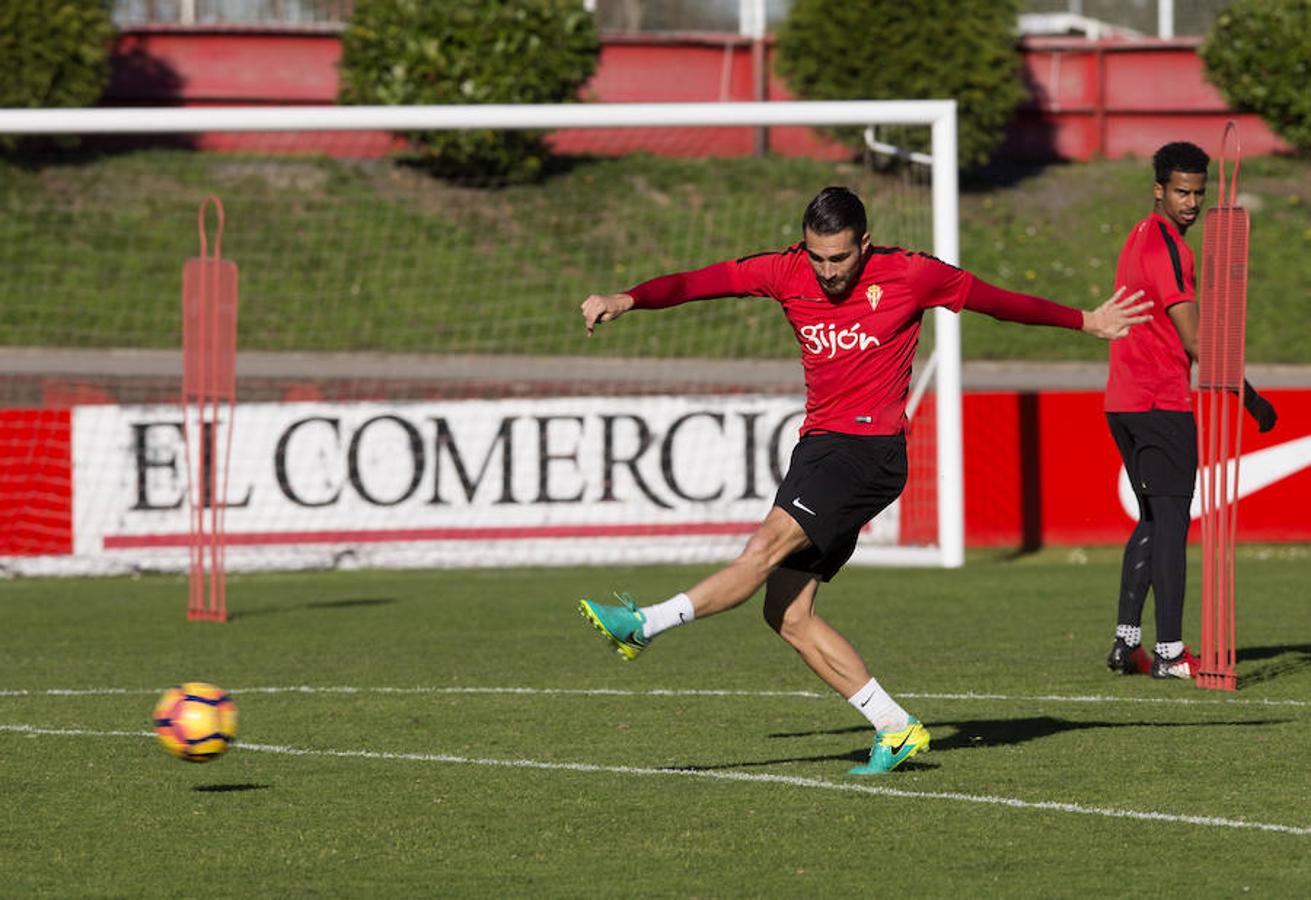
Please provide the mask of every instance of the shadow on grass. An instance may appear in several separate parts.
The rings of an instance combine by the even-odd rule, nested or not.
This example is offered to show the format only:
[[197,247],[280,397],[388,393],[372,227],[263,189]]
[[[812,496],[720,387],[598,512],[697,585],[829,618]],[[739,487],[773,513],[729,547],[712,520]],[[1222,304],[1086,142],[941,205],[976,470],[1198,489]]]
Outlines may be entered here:
[[960,176],[959,187],[963,194],[984,194],[1015,187],[1040,176],[1050,169],[1072,167],[1070,162],[1052,159],[1016,159],[993,161],[986,165],[963,170]]
[[[848,762],[854,765],[868,760],[870,753],[868,745],[846,753],[765,759],[749,761],[745,760],[741,761],[712,764],[694,764],[665,766],[660,768],[667,771],[711,771],[761,767],[797,763],[840,762]],[[869,729],[855,729],[865,731]]]
[[1236,653],[1237,663],[1267,660],[1272,661],[1258,667],[1254,671],[1240,675],[1238,679],[1238,688],[1242,688],[1276,680],[1280,678],[1298,674],[1311,670],[1311,644],[1290,644],[1257,647],[1239,648]]
[[935,736],[932,741],[933,751],[1011,746],[1065,732],[1093,729],[1138,728],[1181,728],[1266,725],[1282,723],[1288,720],[1235,720],[1196,722],[1137,721],[1133,722],[1075,721],[1047,716],[1035,716],[1018,719],[981,719],[934,722],[934,731],[945,728],[956,728],[953,733],[940,738]]
[[[759,760],[700,765],[696,764],[660,767],[667,771],[713,771],[763,767],[796,763],[824,763],[835,762],[853,765],[865,763],[870,759],[870,749],[867,743],[857,749],[844,753]],[[917,758],[907,761],[898,767],[898,771],[932,770],[938,767],[930,762],[925,762]],[[931,749],[937,749],[938,745],[934,742]],[[869,729],[852,729],[862,731]]]
[[[1048,716],[1034,716],[1023,718],[981,719],[954,720],[950,719],[936,719],[926,723],[933,734],[932,745],[934,749],[948,749],[985,744],[996,746],[1012,745],[1068,731],[1076,731],[1097,728],[1155,728],[1279,724],[1288,720],[1262,720],[1187,722],[1135,721],[1125,722],[1093,721],[1077,721]],[[834,729],[768,734],[769,738],[797,738],[870,732],[867,724]],[[956,733],[944,739],[938,736],[940,730],[953,727]]]
[[312,610],[328,610],[389,605],[398,602],[393,596],[383,598],[347,598],[335,600],[309,601],[303,603],[271,606],[229,612],[229,621],[261,616],[283,614]]
[[220,793],[243,792],[270,789],[272,785],[248,783],[237,783],[235,784],[214,784],[198,785],[191,788],[193,792],[210,793]]
[[[1023,718],[951,720],[936,720],[929,724],[932,734],[931,748],[933,752],[1015,745],[1065,732],[1093,729],[1136,728],[1183,728],[1280,724],[1289,721],[1285,719],[1211,721],[1207,722],[1139,722],[1075,721],[1048,716],[1035,716]],[[761,767],[797,763],[834,762],[863,762],[869,758],[868,743],[847,753],[749,760],[709,765],[666,766],[669,770],[706,771]],[[869,726],[853,726],[839,729],[769,734],[769,738],[798,738],[858,733],[869,735]],[[931,764],[916,759],[903,764],[900,769],[904,770],[936,768]],[[943,733],[954,728],[951,734]]]

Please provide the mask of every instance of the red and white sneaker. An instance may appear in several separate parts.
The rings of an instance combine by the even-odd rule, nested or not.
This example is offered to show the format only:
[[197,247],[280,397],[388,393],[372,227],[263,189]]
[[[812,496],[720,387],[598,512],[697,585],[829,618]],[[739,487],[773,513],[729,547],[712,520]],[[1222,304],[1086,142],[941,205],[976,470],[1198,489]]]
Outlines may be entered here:
[[1159,679],[1175,678],[1191,680],[1196,678],[1200,670],[1200,661],[1192,655],[1190,648],[1186,644],[1180,656],[1167,659],[1158,654],[1154,654],[1151,670],[1151,677]]

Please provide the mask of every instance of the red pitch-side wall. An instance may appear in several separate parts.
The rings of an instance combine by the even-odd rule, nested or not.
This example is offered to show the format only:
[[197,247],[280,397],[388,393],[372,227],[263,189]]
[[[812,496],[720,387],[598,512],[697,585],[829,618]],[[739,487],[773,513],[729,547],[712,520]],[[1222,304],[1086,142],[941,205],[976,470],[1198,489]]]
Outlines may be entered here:
[[337,87],[337,65],[342,51],[338,34],[326,32],[298,31],[209,30],[159,27],[124,31],[120,36],[112,58],[112,81],[107,93],[112,105],[132,105],[138,103],[179,103],[183,105],[229,104],[321,104],[335,102]]
[[[208,30],[154,27],[125,32],[120,38],[112,61],[113,75],[104,103],[115,106],[156,105],[319,105],[336,103],[341,43],[336,33],[317,31]],[[674,41],[613,38],[603,45],[597,74],[582,92],[583,99],[610,102],[692,102],[745,101],[756,99],[750,43],[733,35],[707,36],[686,35]],[[640,134],[629,129],[591,129],[556,133],[552,141],[561,151],[620,153],[643,149],[679,156],[750,155],[754,148],[754,130],[749,128],[654,129]],[[341,135],[317,133],[306,135],[260,135],[260,147],[285,145],[289,152],[311,150],[368,157],[384,154],[394,143],[385,133]],[[782,154],[840,158],[850,154],[804,128],[770,128],[770,148]],[[249,143],[241,134],[210,134],[197,141],[205,149],[235,149]],[[765,94],[782,100],[788,96],[780,83],[772,79]]]
[[[1009,129],[1004,156],[1039,160],[1150,155],[1160,144],[1186,136],[1214,155],[1225,121],[1234,117],[1241,123],[1244,152],[1257,155],[1287,148],[1255,115],[1234,115],[1204,77],[1195,39],[1090,41],[1067,38],[1026,38],[1021,42],[1022,74],[1032,96]],[[153,27],[126,31],[120,38],[113,61],[113,79],[105,100],[107,105],[331,104],[336,101],[339,34],[328,30],[273,31]],[[598,71],[581,95],[586,99],[608,102],[744,101],[758,99],[749,42],[730,34],[696,34],[656,37],[605,36]],[[683,129],[671,146],[668,129],[650,138],[652,150],[681,155],[744,155],[754,151],[752,129]],[[803,128],[770,129],[770,148],[785,155],[834,155],[838,149]],[[575,132],[560,137],[562,149],[616,152],[640,145],[633,132],[611,133]],[[287,137],[287,150],[335,151],[341,139],[323,135]],[[362,149],[356,136],[349,145],[352,155],[384,153],[392,141],[378,134]],[[792,99],[783,83],[770,77],[766,97],[779,100]],[[240,145],[240,138],[209,136],[201,146],[221,148]]]
[[1161,144],[1185,138],[1200,144],[1210,154],[1217,155],[1224,124],[1231,118],[1240,123],[1244,152],[1252,156],[1290,149],[1255,115],[1233,113],[1217,89],[1206,80],[1196,38],[1087,41],[1068,37],[1029,37],[1022,40],[1023,75],[1032,99],[1022,105],[1002,149],[1006,156],[1034,159],[1150,156]]

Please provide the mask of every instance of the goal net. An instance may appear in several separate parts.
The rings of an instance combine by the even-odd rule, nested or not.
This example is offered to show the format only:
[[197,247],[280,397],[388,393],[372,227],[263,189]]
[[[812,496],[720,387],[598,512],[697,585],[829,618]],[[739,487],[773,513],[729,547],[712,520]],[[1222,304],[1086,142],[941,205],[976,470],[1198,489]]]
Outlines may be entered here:
[[[741,297],[634,314],[586,339],[577,308],[588,293],[621,291],[648,277],[785,246],[799,239],[801,211],[822,186],[846,183],[866,199],[873,242],[926,250],[958,262],[955,111],[951,101],[838,102],[431,107],[227,108],[0,111],[0,140],[17,147],[0,162],[0,570],[30,574],[186,569],[188,473],[182,435],[181,268],[199,253],[198,207],[211,194],[225,207],[222,255],[240,269],[235,410],[218,424],[233,436],[223,502],[229,569],[699,562],[732,558],[767,510],[796,438],[804,401],[797,345],[775,302]],[[959,350],[956,316],[937,310],[925,323],[911,400],[911,477],[903,498],[865,529],[853,562],[958,566],[963,562]],[[552,151],[539,178],[524,180],[440,176],[397,135],[456,130],[482,135],[511,131],[541,134]],[[923,129],[932,153],[855,159],[826,137],[833,128]]]

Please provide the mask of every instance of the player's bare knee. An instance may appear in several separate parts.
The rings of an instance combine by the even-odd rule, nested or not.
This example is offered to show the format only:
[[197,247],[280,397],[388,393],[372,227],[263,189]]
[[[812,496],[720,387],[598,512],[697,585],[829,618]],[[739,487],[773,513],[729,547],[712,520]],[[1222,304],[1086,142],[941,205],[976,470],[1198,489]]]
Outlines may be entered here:
[[752,535],[739,558],[761,567],[763,571],[771,572],[791,554],[810,544],[808,537],[790,516],[775,509]]
[[799,623],[785,615],[783,616],[775,630],[779,637],[791,646],[796,647],[800,646],[803,631]]
[[797,645],[809,614],[807,610],[800,607],[796,602],[770,602],[772,598],[767,593],[763,613],[767,624],[784,640],[793,646]]
[[731,565],[750,571],[756,579],[763,581],[774,570],[782,556],[775,559],[776,555],[767,544],[757,542],[753,538],[734,561]]
[[782,536],[768,531],[763,528],[754,533],[737,558],[738,563],[750,566],[766,574],[772,571],[790,552],[787,541]]

